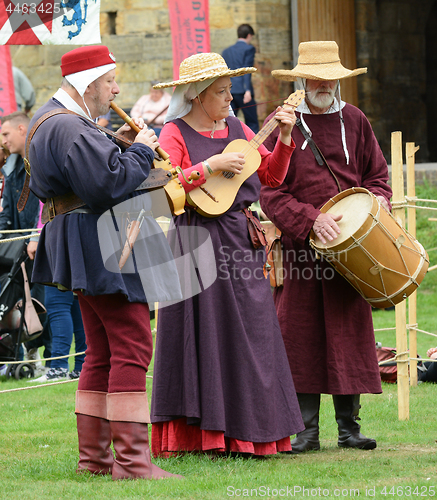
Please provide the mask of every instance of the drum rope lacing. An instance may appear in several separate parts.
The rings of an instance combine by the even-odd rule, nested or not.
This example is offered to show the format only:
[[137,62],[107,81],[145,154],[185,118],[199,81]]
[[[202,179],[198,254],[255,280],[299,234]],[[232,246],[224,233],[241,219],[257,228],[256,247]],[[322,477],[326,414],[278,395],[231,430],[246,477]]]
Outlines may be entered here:
[[[321,253],[312,240],[310,243],[316,253],[321,255],[330,263],[334,262],[343,269],[344,267],[348,271],[344,274],[350,279],[355,279],[355,286],[357,290],[365,299],[375,303],[387,300],[392,304],[395,305],[392,299],[401,293],[412,284],[419,286],[416,279],[420,272],[425,260],[423,247],[421,247],[423,251],[417,250],[414,244],[415,239],[404,229],[409,241],[415,248],[410,247],[398,242],[387,228],[379,219],[381,207],[379,205],[376,215],[369,213],[373,220],[370,228],[359,238],[354,238],[353,234],[350,237],[354,242],[346,248],[338,251],[332,250],[326,247],[322,250],[327,254]],[[412,276],[403,255],[399,252],[403,264],[408,274],[383,266],[385,270],[409,279],[404,286],[390,295],[387,295],[386,287],[381,272],[379,272],[383,291],[376,288],[359,277],[352,271],[346,268],[339,259],[343,255],[354,249],[359,247],[375,266],[381,265],[380,264],[361,243],[367,238],[372,231],[378,225],[382,230],[398,248],[402,248],[419,255],[421,259],[420,264]],[[374,291],[382,295],[381,299],[375,298],[368,298],[363,291],[359,284],[363,284]]]

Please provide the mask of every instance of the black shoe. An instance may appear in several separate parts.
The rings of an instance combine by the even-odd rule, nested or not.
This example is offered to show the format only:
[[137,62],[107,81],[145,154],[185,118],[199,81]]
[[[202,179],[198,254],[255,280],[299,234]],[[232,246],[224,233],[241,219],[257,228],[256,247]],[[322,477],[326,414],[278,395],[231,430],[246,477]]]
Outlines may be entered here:
[[339,436],[338,445],[339,447],[348,448],[355,448],[365,450],[370,450],[375,449],[377,445],[376,440],[367,437],[360,433],[355,435],[353,434],[346,438],[341,441]]
[[290,453],[293,454],[297,454],[312,450],[320,450],[319,433],[319,420],[320,398],[320,394],[310,394],[298,393],[297,396],[303,421],[305,426],[305,430],[297,434],[295,440],[294,438],[291,442],[292,449]]
[[360,426],[357,421],[359,419],[358,414],[361,407],[359,403],[360,399],[360,395],[333,395],[333,399],[335,410],[335,416],[338,426],[339,435],[338,442],[339,447],[360,449],[367,450],[375,449],[377,445],[376,441],[372,438],[368,438],[360,432]]
[[72,370],[69,374],[69,378],[72,379],[78,379],[80,375],[80,371],[76,370]]

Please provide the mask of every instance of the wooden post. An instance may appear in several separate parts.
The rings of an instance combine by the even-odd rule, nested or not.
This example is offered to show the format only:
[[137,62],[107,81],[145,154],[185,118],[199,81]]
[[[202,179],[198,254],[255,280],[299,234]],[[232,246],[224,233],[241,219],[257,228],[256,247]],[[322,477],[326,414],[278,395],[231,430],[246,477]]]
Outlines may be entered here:
[[[417,332],[416,328],[417,318],[417,290],[408,298],[409,314],[408,313],[409,331],[410,372],[410,386],[417,386]],[[414,143],[406,143],[407,182],[407,194],[408,198],[415,198],[415,154],[418,150],[419,146],[415,147]],[[411,235],[416,237],[416,208],[408,208],[407,211],[408,230]],[[408,205],[415,205],[415,201],[409,200]]]
[[[396,322],[396,347],[398,356],[397,371],[398,401],[398,416],[400,420],[409,420],[409,400],[408,347],[406,325],[406,302],[405,300],[395,306]],[[405,208],[398,205],[405,201],[404,192],[403,159],[402,161],[402,136],[401,132],[392,132],[391,139],[392,173],[393,203],[393,215],[400,224],[405,228]]]

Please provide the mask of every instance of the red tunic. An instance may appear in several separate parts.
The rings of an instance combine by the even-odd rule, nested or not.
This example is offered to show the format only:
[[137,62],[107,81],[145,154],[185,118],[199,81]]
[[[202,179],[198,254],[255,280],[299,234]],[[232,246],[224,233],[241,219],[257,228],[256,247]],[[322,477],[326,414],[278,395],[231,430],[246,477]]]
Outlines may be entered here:
[[[277,188],[263,187],[261,191],[261,206],[268,216],[283,233],[284,264],[286,273],[284,286],[275,290],[274,299],[297,393],[357,394],[362,393],[380,393],[381,389],[370,306],[343,277],[333,271],[329,264],[315,260],[315,253],[308,244],[309,233],[322,205],[339,192],[335,180],[325,165],[319,167],[309,146],[302,150],[303,136],[298,128],[294,127],[292,135],[297,147],[290,161],[289,171],[283,184]],[[361,186],[389,200],[392,193],[388,183],[388,172],[387,165],[368,121],[361,111],[348,104],[343,109],[347,147],[351,162],[347,165],[341,137],[339,113],[316,115],[305,114],[304,118],[311,131],[313,137],[339,181],[342,190],[355,186]],[[265,143],[269,149],[276,139],[274,132]]]

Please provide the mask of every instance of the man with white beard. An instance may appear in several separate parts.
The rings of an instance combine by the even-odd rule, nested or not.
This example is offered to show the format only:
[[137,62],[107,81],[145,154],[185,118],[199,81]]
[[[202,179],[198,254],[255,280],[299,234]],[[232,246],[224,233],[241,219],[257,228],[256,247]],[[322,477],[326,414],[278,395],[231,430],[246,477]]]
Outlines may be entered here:
[[[283,184],[276,188],[263,187],[261,191],[261,207],[282,233],[284,283],[274,291],[275,303],[305,427],[292,442],[292,454],[320,449],[319,432],[319,413],[321,394],[332,394],[339,434],[337,445],[368,450],[376,448],[376,441],[361,434],[358,415],[360,407],[360,393],[382,393],[370,306],[346,280],[332,269],[326,261],[317,259],[308,242],[309,233],[312,229],[323,243],[335,240],[340,233],[339,222],[344,214],[334,215],[321,213],[320,208],[331,198],[343,190],[357,186],[365,187],[376,196],[384,207],[390,209],[389,201],[392,194],[388,181],[387,165],[367,118],[359,109],[340,100],[340,80],[366,72],[368,68],[347,69],[341,65],[336,42],[329,41],[300,43],[298,65],[292,70],[278,70],[271,72],[274,77],[288,81],[299,80],[305,91],[305,99],[296,110],[297,121],[292,133],[296,148],[291,158],[288,172]],[[264,143],[269,150],[277,140],[274,131]]]

